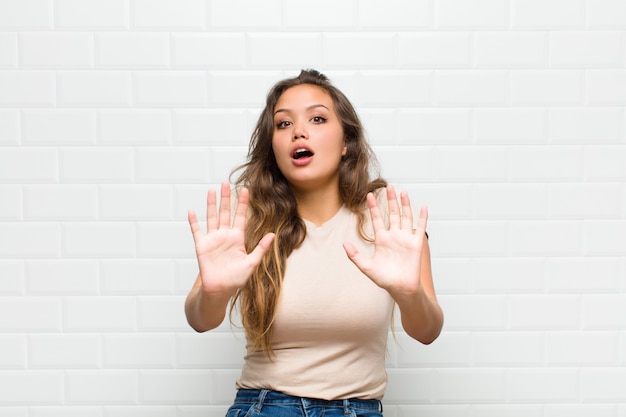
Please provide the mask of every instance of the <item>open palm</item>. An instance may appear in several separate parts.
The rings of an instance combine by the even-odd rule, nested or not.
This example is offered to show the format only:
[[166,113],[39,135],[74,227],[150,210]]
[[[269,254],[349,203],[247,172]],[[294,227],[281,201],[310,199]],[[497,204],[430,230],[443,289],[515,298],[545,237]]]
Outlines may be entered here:
[[249,254],[246,250],[245,241],[245,230],[249,193],[245,188],[240,191],[233,221],[231,223],[230,185],[226,182],[221,184],[219,213],[217,207],[216,194],[214,190],[209,190],[207,198],[207,233],[203,233],[198,223],[196,215],[193,211],[189,211],[188,218],[195,245],[196,253],[203,290],[208,293],[223,292],[233,292],[244,286],[250,276],[269,248],[274,237],[272,233],[266,234]]
[[389,208],[389,226],[387,227],[381,215],[376,199],[372,193],[367,196],[367,200],[375,236],[374,241],[374,254],[368,258],[359,253],[355,246],[350,243],[345,243],[344,248],[348,256],[355,265],[377,285],[385,289],[393,296],[397,294],[414,294],[421,289],[420,274],[421,256],[428,214],[426,207],[421,207],[417,227],[413,230],[413,217],[409,198],[406,193],[401,193],[401,207],[399,206],[394,187],[387,186],[387,196]]

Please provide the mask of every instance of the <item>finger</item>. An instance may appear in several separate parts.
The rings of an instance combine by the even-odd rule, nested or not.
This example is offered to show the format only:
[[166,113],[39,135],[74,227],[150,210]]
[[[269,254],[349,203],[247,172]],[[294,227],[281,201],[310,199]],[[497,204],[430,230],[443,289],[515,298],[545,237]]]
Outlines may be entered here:
[[207,228],[207,232],[217,229],[218,225],[218,222],[216,210],[216,194],[215,190],[210,189],[207,194],[207,207],[206,214]]
[[389,215],[389,225],[390,229],[393,228],[400,228],[400,209],[398,203],[397,197],[393,186],[389,185],[387,188],[387,195]]
[[416,227],[416,232],[423,235],[425,233],[427,225],[428,217],[428,210],[427,206],[421,206],[418,221]]
[[360,271],[367,275],[368,275],[366,271],[369,269],[369,265],[370,263],[369,259],[365,259],[356,248],[354,245],[348,242],[343,243],[343,247],[348,257],[355,265]]
[[197,220],[197,216],[193,210],[189,210],[188,213],[188,220],[193,238],[196,244],[201,237],[202,235],[202,232]]
[[413,229],[413,215],[410,202],[410,198],[406,192],[402,192],[400,195],[401,205],[402,203],[401,224],[400,228],[411,230]]
[[250,262],[251,266],[256,267],[260,263],[262,258],[269,249],[275,237],[275,233],[268,233],[262,238],[254,249],[248,254],[248,258]]
[[374,230],[374,234],[378,233],[377,232],[385,229],[385,224],[379,210],[376,198],[373,193],[369,192],[367,196],[367,201],[372,222],[372,226]]
[[247,188],[242,188],[239,193],[238,204],[235,213],[235,217],[233,225],[234,228],[238,228],[242,230],[245,228],[245,224],[247,219],[247,212],[249,197],[249,192]]
[[221,187],[220,194],[219,217],[219,228],[225,227],[230,228],[230,213],[231,209],[230,202],[230,184],[227,182],[222,182]]

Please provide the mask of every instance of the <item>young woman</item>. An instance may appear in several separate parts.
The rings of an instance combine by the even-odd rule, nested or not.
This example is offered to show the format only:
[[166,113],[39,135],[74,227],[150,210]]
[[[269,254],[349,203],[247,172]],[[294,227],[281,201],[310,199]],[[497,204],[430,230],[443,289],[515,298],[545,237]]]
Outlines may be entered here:
[[375,159],[365,139],[361,123],[351,103],[323,74],[307,69],[295,77],[280,81],[272,88],[252,136],[247,159],[236,182],[237,197],[232,197],[229,183],[221,184],[219,208],[215,190],[207,192],[207,234],[202,232],[195,213],[188,213],[200,272],[186,300],[185,310],[190,325],[199,333],[220,326],[230,305],[238,305],[247,339],[247,355],[237,386],[237,395],[226,416],[383,416],[381,403],[387,380],[385,369],[386,342],[394,305],[398,306],[404,331],[425,345],[437,339],[443,324],[443,315],[434,291],[426,230],[427,210],[423,207],[415,224],[409,199],[404,191],[399,195],[378,176],[371,177]]

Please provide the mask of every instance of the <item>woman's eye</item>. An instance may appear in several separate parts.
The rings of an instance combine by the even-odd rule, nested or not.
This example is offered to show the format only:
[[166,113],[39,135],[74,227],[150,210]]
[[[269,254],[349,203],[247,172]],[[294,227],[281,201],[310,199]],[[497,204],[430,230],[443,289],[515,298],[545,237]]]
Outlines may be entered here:
[[316,116],[311,119],[314,123],[324,123],[326,120],[326,118],[321,116]]
[[278,129],[282,129],[287,127],[291,124],[290,123],[289,121],[279,121],[276,125],[276,126]]

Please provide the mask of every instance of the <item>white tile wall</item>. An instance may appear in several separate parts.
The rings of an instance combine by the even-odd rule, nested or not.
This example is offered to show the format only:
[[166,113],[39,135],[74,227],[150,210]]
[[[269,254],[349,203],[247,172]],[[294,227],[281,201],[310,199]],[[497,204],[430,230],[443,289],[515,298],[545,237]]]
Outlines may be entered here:
[[433,345],[421,346],[399,330],[390,340],[385,416],[392,417],[589,417],[626,417],[626,2],[619,0],[370,0],[304,2],[237,0],[0,0],[0,417],[213,417],[222,416],[232,397],[244,349],[242,330],[224,324],[209,334],[195,334],[184,320],[183,301],[197,271],[186,219],[188,208],[203,214],[207,188],[217,186],[245,156],[248,140],[268,88],[277,80],[310,66],[326,72],[357,106],[387,179],[410,192],[415,205],[429,204],[431,220],[429,229],[435,281],[447,319],[442,336]]
[[42,30],[51,29],[53,26],[54,7],[52,2],[48,0],[26,0],[17,4],[10,0],[2,0],[0,3],[0,26],[8,30]]

